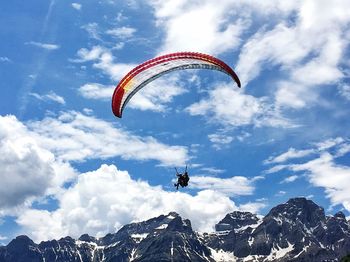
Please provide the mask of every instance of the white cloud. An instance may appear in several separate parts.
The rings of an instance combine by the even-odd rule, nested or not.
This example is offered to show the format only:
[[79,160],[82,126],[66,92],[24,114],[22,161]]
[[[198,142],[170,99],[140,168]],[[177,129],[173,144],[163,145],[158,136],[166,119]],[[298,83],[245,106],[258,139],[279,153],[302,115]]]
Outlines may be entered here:
[[49,194],[58,194],[62,185],[73,178],[77,174],[68,164],[56,159],[52,153],[40,145],[33,134],[20,122],[13,116],[0,116],[0,161],[1,171],[0,176],[1,180],[0,195],[0,210],[11,213],[16,207],[20,207],[24,205],[30,205],[34,199],[38,199]]
[[38,99],[38,100],[47,101],[53,101],[63,105],[65,104],[65,101],[63,97],[56,94],[55,92],[51,91],[48,94],[42,95],[35,93],[30,93],[30,95]]
[[101,40],[100,34],[102,33],[100,31],[97,23],[88,23],[90,24],[83,25],[81,28],[85,30],[86,30],[87,34],[88,33],[90,38],[98,40]]
[[[246,84],[259,75],[263,68],[274,67],[281,72],[284,80],[277,83],[277,91],[275,95],[275,101],[277,105],[299,109],[319,102],[318,96],[321,90],[318,86],[335,83],[344,77],[341,67],[344,53],[349,43],[349,38],[343,36],[348,30],[348,24],[350,20],[350,5],[348,1],[342,0],[335,1],[331,3],[326,1],[320,4],[312,0],[305,1],[294,1],[285,14],[288,22],[272,21],[273,26],[259,27],[259,31],[249,38],[243,47],[236,70],[240,76],[242,83]],[[265,16],[271,21],[270,16]],[[277,76],[274,80],[279,78],[279,74]],[[277,8],[273,12],[278,12]],[[280,16],[276,13],[274,15]]]
[[315,144],[315,145],[319,151],[323,151],[334,147],[344,142],[345,141],[342,137],[338,137],[336,138],[331,138],[321,142]]
[[252,214],[259,214],[260,210],[266,207],[267,205],[266,203],[260,202],[247,202],[249,203],[239,205],[238,209],[242,211],[254,213]]
[[156,80],[150,83],[144,88],[143,88],[133,96],[128,105],[129,107],[141,110],[150,110],[158,112],[163,112],[167,110],[167,106],[166,105],[173,101],[173,97],[183,94],[187,92],[187,90],[181,86],[179,79],[179,75],[175,75],[163,77]]
[[26,44],[31,45],[44,49],[49,50],[49,51],[59,49],[60,47],[59,45],[53,44],[44,43],[32,41],[31,42],[27,42]]
[[181,146],[169,146],[159,142],[155,139],[151,137],[141,137],[133,134],[121,128],[114,127],[113,124],[99,119],[76,112],[67,112],[62,114],[57,118],[47,117],[40,121],[33,121],[28,123],[28,127],[36,134],[38,142],[44,147],[51,151],[60,159],[67,161],[83,161],[88,159],[99,158],[120,157],[124,159],[130,159],[142,161],[149,160],[154,160],[159,161],[161,165],[183,165],[189,158],[186,148]]
[[155,10],[156,21],[157,25],[163,27],[166,35],[161,51],[164,53],[184,50],[202,52],[213,54],[218,54],[237,47],[240,41],[239,36],[246,26],[242,20],[236,20],[232,21],[234,1],[221,1],[219,5],[212,1],[181,1],[175,1],[171,0],[165,1],[153,1],[148,1]]
[[297,150],[293,148],[289,148],[287,152],[283,153],[282,154],[275,157],[271,157],[267,160],[263,162],[266,164],[273,163],[280,163],[285,162],[291,159],[300,158],[307,156],[315,152],[315,151],[311,149],[305,150]]
[[115,43],[114,47],[111,49],[115,50],[119,50],[124,49],[122,48],[126,45],[125,44],[124,42],[118,42],[120,43]]
[[82,6],[81,4],[77,3],[72,3],[71,5],[74,9],[79,10],[81,10]]
[[293,176],[290,176],[286,178],[282,181],[280,182],[283,183],[289,183],[293,182],[299,178],[301,177],[296,175],[295,175],[291,175]]
[[[316,148],[300,150],[294,148],[290,148],[285,152],[277,156],[272,156],[265,160],[263,164],[278,164],[292,160],[298,158],[302,158],[328,150],[336,147],[336,156],[338,157],[344,155],[350,151],[350,146],[343,137],[337,137],[336,138],[332,138],[325,140],[321,142],[311,144]],[[287,167],[289,165],[276,165],[267,171],[267,173],[272,173],[277,172]]]
[[335,156],[337,157],[340,157],[345,155],[350,152],[350,143],[344,143],[340,145],[339,144],[339,148],[338,146]]
[[241,81],[246,84],[259,75],[263,64],[268,62],[273,63],[291,65],[299,61],[308,53],[304,48],[303,44],[297,45],[298,41],[296,40],[299,36],[299,32],[294,28],[290,28],[283,24],[278,24],[270,31],[259,31],[246,42],[240,54],[238,64],[236,69],[240,76]]
[[93,114],[93,110],[89,108],[84,108],[83,111],[84,114],[88,115],[92,115]]
[[295,109],[300,109],[312,104],[312,102],[317,101],[317,96],[314,94],[309,92],[310,89],[300,84],[293,81],[280,81],[278,84],[278,88],[275,95],[275,102],[278,107],[285,108],[289,107]]
[[114,28],[116,29],[107,30],[107,32],[106,33],[113,36],[118,38],[125,39],[133,37],[135,32],[137,31],[136,29],[131,27],[127,27],[123,26],[124,27]]
[[116,17],[116,21],[121,22],[128,19],[128,17],[126,17],[123,13],[123,11],[122,11],[118,13]]
[[[321,5],[315,5],[313,1],[304,1],[296,5],[294,10],[292,8],[290,15],[294,15],[292,11],[296,11],[298,15],[295,23],[290,25],[284,24],[277,24],[272,30],[259,32],[252,37],[245,45],[240,57],[240,61],[237,70],[240,71],[244,83],[258,75],[263,62],[282,65],[284,69],[288,69],[295,77],[303,83],[310,83],[314,84],[326,82],[333,77],[339,77],[338,74],[332,74],[334,66],[340,59],[342,41],[338,37],[344,24],[341,20],[347,19],[344,14],[342,18],[335,15],[337,8],[346,8],[346,1],[337,1],[337,3],[325,3]],[[306,56],[313,52],[317,54],[305,63],[302,68],[296,68],[301,72],[295,71],[295,66],[299,65]],[[329,8],[329,14],[324,15],[324,8]],[[320,70],[327,74],[316,74]],[[316,20],[317,18],[318,22],[310,22],[310,20]],[[309,78],[318,75],[318,78]],[[311,72],[305,72],[305,70],[311,70]],[[339,27],[340,31],[334,30]]]
[[310,174],[308,176],[311,183],[315,186],[324,188],[333,205],[341,204],[350,212],[350,197],[349,193],[350,181],[350,167],[348,166],[336,164],[332,155],[327,152],[322,153],[320,157],[310,161],[303,164],[299,164],[291,165],[290,169],[294,171],[306,171]]
[[251,134],[247,132],[243,131],[245,132],[243,132],[239,135],[236,136],[238,137],[236,137],[238,141],[242,142],[246,139],[251,136]]
[[327,84],[334,83],[339,79],[341,79],[343,75],[340,69],[337,67],[341,60],[343,50],[345,45],[342,41],[341,36],[336,34],[332,31],[327,35],[323,36],[326,38],[321,48],[319,56],[292,71],[291,78],[296,79],[301,83],[308,86]]
[[343,84],[338,87],[338,91],[342,97],[343,96],[346,99],[350,101],[350,85],[344,84]]
[[213,143],[213,147],[217,150],[219,150],[230,144],[234,139],[233,137],[228,135],[222,134],[209,134],[208,137],[210,141],[211,142]]
[[44,210],[27,210],[18,217],[17,221],[23,228],[24,233],[28,234],[36,240],[56,238],[68,235],[78,237],[84,232],[98,237],[117,230],[123,225],[131,222],[140,221],[173,211],[177,212],[184,218],[190,219],[194,229],[202,231],[213,231],[214,226],[223,216],[237,208],[229,198],[217,192],[210,190],[199,191],[194,197],[185,193],[164,191],[160,186],[154,187],[141,180],[132,180],[128,172],[118,170],[114,165],[103,165],[97,170],[79,175],[77,182],[59,198],[59,208],[52,212]]
[[106,100],[110,100],[113,94],[113,92],[115,88],[114,86],[107,86],[97,83],[87,83],[80,87],[78,91],[84,97],[89,99]]
[[225,123],[233,125],[245,125],[253,123],[253,116],[261,112],[262,110],[260,103],[254,97],[250,96],[246,96],[232,89],[232,87],[221,87],[221,86],[209,92],[209,98],[201,100],[200,102],[193,104],[186,109],[192,115],[200,115],[205,116],[210,113],[214,115],[214,118]]
[[[290,156],[295,156],[302,157],[303,153],[312,152],[313,160],[300,159],[297,163],[292,163],[284,165],[278,165],[274,166],[264,173],[272,173],[277,172],[283,169],[287,169],[295,173],[284,179],[281,183],[289,183],[294,181],[302,176],[306,177],[313,186],[317,187],[321,187],[325,189],[326,195],[330,200],[333,206],[334,205],[342,204],[346,210],[350,211],[350,196],[348,193],[350,185],[350,167],[345,164],[337,164],[337,158],[344,156],[350,152],[350,147],[346,139],[341,137],[337,137],[313,144],[314,148],[306,150],[290,150],[278,157],[282,160],[288,159],[291,160]],[[275,161],[272,163],[280,163]],[[302,175],[297,174],[302,172]]]
[[[173,74],[170,76],[166,76],[155,80],[150,83],[135,94],[128,104],[128,107],[145,111],[145,110],[149,110],[157,112],[163,112],[167,110],[167,104],[171,103],[174,97],[182,94],[188,91],[184,88],[183,88],[179,80],[179,74]],[[114,91],[115,86],[106,86],[96,83],[89,83],[84,85],[79,88],[79,93],[84,97],[89,99],[110,100]],[[90,53],[85,53],[80,56],[85,60],[95,59],[99,53],[98,48],[97,50]]]
[[87,48],[82,48],[78,50],[77,55],[80,58],[76,60],[71,60],[74,62],[84,62],[91,61],[99,59],[101,55],[105,52],[106,52],[106,49],[100,46],[93,46],[91,50],[85,49]]
[[256,98],[253,96],[244,94],[238,90],[235,90],[230,84],[221,84],[209,91],[209,98],[205,99],[193,104],[185,109],[192,115],[198,115],[205,116],[210,121],[214,121],[226,126],[231,126],[235,127],[237,126],[252,125],[260,127],[261,126],[289,127],[293,126],[280,116],[279,113],[271,108],[266,101],[266,98]]
[[107,75],[114,81],[121,80],[121,78],[133,68],[137,65],[133,64],[114,63],[114,58],[110,50],[100,46],[95,46],[90,49],[83,48],[78,50],[77,55],[80,58],[71,60],[72,62],[76,62],[81,63],[90,61],[94,62],[93,67],[98,69]]
[[[214,114],[214,119],[233,126],[250,124],[272,126],[295,127],[296,125],[282,116],[290,109],[298,110],[320,104],[321,86],[335,84],[345,76],[342,64],[346,59],[344,55],[350,42],[348,26],[350,19],[350,11],[349,1],[341,0],[319,4],[314,0],[282,2],[278,1],[238,1],[222,0],[219,5],[215,2],[207,0],[202,1],[148,0],[149,4],[154,8],[157,26],[164,30],[165,37],[159,52],[169,52],[187,50],[206,52],[218,55],[226,52],[234,55],[235,49],[243,42],[236,70],[244,87],[263,72],[268,72],[269,90],[272,99],[262,98],[254,98],[250,100],[251,109],[247,111],[245,119],[240,114],[236,117],[229,114]],[[191,114],[204,115],[210,111],[213,113],[213,107],[208,105],[206,100],[189,107]],[[346,97],[346,87],[341,87],[339,93]],[[264,119],[257,123],[256,119]]]
[[182,51],[184,50],[205,52],[213,54],[218,54],[229,51],[233,51],[241,43],[241,36],[252,23],[253,18],[259,17],[259,22],[262,16],[268,17],[269,21],[277,17],[286,16],[292,12],[300,1],[295,1],[288,3],[283,3],[279,1],[243,1],[221,0],[219,4],[209,0],[198,1],[194,0],[181,1],[177,0],[148,0],[149,4],[155,9],[156,22],[158,26],[163,28],[165,32],[165,39],[160,51],[165,52]]
[[0,241],[2,241],[8,239],[7,237],[0,235]]
[[269,169],[264,171],[265,174],[269,174],[278,172],[284,169],[288,168],[288,165],[277,165],[275,166],[274,166],[270,168]]
[[281,190],[279,191],[274,195],[277,196],[283,196],[287,193],[286,192]]
[[201,189],[199,190],[207,189],[214,190],[229,196],[242,195],[252,195],[254,190],[254,185],[255,179],[251,179],[241,176],[236,176],[229,178],[221,178],[205,176],[192,176],[190,185],[189,183],[190,188]]

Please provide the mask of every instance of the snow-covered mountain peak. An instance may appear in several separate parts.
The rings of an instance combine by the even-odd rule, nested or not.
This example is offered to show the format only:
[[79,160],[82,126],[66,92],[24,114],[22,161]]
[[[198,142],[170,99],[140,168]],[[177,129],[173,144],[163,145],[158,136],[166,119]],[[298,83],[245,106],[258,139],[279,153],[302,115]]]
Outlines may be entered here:
[[95,262],[106,261],[134,262],[159,261],[184,261],[193,262],[235,261],[239,262],[250,261],[336,261],[350,252],[350,224],[343,213],[339,212],[332,216],[325,216],[324,210],[313,202],[304,198],[295,198],[275,207],[263,218],[248,212],[235,211],[228,214],[216,225],[216,233],[197,233],[193,231],[189,220],[181,217],[178,213],[173,212],[143,221],[129,224],[124,226],[115,233],[111,233],[101,238],[97,238],[84,234],[77,241],[70,237],[65,237],[58,240],[46,241],[36,244],[26,236],[20,236],[13,240],[6,247],[0,247],[0,262],[73,261]]

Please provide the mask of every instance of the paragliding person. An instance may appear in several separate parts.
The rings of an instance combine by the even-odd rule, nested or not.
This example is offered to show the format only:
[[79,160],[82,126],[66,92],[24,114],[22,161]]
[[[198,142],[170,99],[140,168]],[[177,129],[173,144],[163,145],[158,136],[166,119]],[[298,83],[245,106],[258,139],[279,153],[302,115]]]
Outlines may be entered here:
[[179,184],[181,187],[185,187],[188,186],[189,178],[189,176],[187,171],[187,167],[186,165],[185,172],[182,174],[177,171],[177,168],[175,168],[176,172],[176,176],[178,177],[178,181],[174,185],[178,191]]

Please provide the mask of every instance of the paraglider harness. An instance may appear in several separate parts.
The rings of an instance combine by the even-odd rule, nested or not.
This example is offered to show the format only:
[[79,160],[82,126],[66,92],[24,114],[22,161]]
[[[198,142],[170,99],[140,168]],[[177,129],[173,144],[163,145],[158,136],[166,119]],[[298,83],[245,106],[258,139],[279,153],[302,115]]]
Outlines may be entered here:
[[187,166],[186,164],[185,172],[182,174],[178,172],[177,168],[175,168],[176,172],[176,176],[178,177],[178,181],[174,185],[178,191],[179,184],[181,187],[185,187],[188,186],[189,178],[187,170]]

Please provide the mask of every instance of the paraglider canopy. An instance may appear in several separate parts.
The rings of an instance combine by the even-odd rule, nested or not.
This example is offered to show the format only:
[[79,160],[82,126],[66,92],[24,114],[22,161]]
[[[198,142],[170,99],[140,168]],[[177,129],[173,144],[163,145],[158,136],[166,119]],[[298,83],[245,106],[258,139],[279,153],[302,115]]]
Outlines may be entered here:
[[147,61],[137,66],[124,76],[115,89],[112,99],[112,107],[113,113],[121,119],[124,108],[134,94],[146,85],[157,78],[165,74],[176,70],[193,69],[208,69],[221,71],[232,77],[239,87],[241,86],[240,80],[232,68],[222,61],[217,58],[206,54],[190,52],[179,52],[160,56]]

